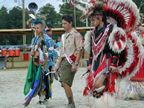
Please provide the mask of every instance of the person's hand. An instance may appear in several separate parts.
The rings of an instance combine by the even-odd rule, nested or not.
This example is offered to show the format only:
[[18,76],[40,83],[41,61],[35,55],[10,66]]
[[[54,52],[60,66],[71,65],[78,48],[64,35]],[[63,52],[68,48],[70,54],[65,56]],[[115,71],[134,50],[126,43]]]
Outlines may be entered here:
[[73,63],[71,71],[74,72],[77,70],[77,66],[74,64]]
[[42,31],[40,34],[41,38],[44,34]]
[[91,66],[90,64],[87,68],[87,71],[90,71],[91,70]]
[[118,72],[118,71],[117,67],[114,66],[110,66],[109,69],[110,72],[115,73],[113,72]]

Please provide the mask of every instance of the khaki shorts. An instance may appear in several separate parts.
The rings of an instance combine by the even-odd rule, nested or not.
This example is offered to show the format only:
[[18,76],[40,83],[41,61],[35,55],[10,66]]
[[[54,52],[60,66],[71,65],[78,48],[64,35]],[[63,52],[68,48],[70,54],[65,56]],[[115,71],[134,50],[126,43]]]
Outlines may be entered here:
[[74,77],[76,72],[72,72],[71,69],[72,69],[72,65],[66,60],[63,60],[62,63],[61,71],[60,82],[63,82],[67,84],[71,87],[73,82]]

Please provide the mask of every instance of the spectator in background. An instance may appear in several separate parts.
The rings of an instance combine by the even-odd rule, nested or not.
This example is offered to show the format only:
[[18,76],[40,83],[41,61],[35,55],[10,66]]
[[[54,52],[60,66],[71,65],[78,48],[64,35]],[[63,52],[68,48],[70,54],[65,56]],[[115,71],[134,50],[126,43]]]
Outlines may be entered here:
[[48,36],[52,38],[52,29],[47,27],[46,29],[45,29]]
[[61,38],[62,37],[58,36],[58,42],[56,43],[56,47],[59,47],[61,43]]

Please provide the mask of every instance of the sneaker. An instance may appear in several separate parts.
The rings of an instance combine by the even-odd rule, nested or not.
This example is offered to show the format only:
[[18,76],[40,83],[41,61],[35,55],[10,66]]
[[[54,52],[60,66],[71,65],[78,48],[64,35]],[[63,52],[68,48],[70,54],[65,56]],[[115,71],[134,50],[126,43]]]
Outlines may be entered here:
[[100,98],[103,94],[105,86],[103,86],[94,90],[93,91],[92,93],[93,97]]
[[39,95],[39,104],[43,104],[45,101],[45,95],[41,95],[40,97]]
[[68,104],[67,107],[68,108],[76,108],[74,103],[70,103],[72,104]]
[[28,95],[25,99],[25,103],[23,104],[25,107],[28,106],[31,100],[31,99]]
[[105,87],[106,86],[103,86],[94,90],[98,92],[98,93],[103,91]]

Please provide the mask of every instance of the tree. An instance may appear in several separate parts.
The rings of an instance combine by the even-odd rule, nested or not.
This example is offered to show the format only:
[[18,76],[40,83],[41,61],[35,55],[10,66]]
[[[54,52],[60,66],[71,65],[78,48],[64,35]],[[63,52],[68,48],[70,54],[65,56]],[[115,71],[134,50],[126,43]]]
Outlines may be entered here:
[[48,3],[49,4],[47,4],[41,8],[40,7],[39,13],[40,15],[44,15],[46,17],[46,21],[45,21],[48,27],[55,27],[53,28],[58,27],[60,27],[60,14],[58,14],[55,10],[55,9],[52,5]]
[[22,28],[22,9],[19,7],[14,7],[13,9],[9,11],[9,27],[7,27],[13,29],[16,28],[14,29],[18,28]]
[[140,9],[140,12],[143,16],[141,21],[143,21],[140,23],[144,23],[144,0],[132,0],[136,3],[137,7]]
[[3,6],[0,10],[0,29],[6,29],[8,24],[8,21],[7,23],[8,19],[8,13],[6,8],[4,7]]
[[[0,11],[0,29],[11,29],[22,28],[22,9],[19,7],[14,7],[13,9],[9,11],[9,14],[6,8],[4,7],[2,7]],[[22,37],[20,36],[1,36],[0,39],[0,44],[2,45],[9,44],[11,45],[22,44]],[[27,9],[25,10],[26,14],[26,21],[28,18],[28,11]],[[32,38],[28,37],[28,42],[30,42],[29,40],[32,40],[30,39]]]
[[[6,29],[7,27],[8,21],[7,23],[8,19],[8,13],[6,8],[4,7],[3,6],[0,10],[0,29]],[[1,36],[0,39],[0,43],[1,45],[6,43],[7,41],[6,42],[7,39],[3,36]]]
[[143,9],[144,5],[144,0],[133,0],[136,4],[138,8],[141,8],[140,12],[143,13],[144,13],[144,7]]
[[[60,6],[60,15],[62,15],[62,16],[66,14],[68,14],[72,16],[73,16],[74,19],[74,8],[71,8],[70,4],[69,3],[65,3],[61,5]],[[82,14],[82,12],[80,10],[76,9],[76,26],[78,27],[82,27],[86,25],[84,21],[83,23],[80,18]]]

